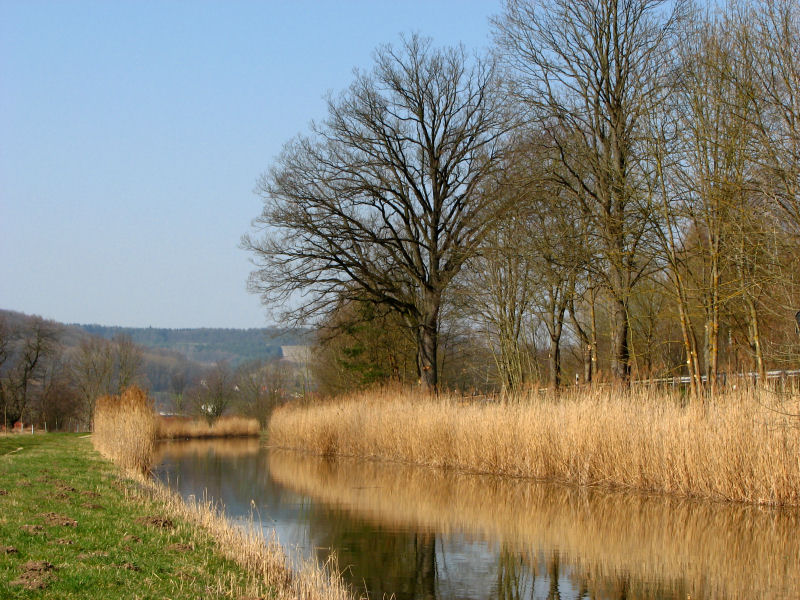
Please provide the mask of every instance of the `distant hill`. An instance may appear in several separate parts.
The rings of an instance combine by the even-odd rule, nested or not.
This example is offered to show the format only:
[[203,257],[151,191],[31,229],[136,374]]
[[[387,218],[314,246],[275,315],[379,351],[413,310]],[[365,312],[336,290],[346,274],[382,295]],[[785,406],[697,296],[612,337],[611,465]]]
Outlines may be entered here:
[[250,329],[197,328],[191,329],[141,328],[114,327],[95,325],[76,325],[81,329],[93,335],[107,339],[119,334],[129,335],[133,341],[143,347],[179,353],[194,362],[205,364],[213,364],[219,361],[228,361],[233,367],[247,361],[282,357],[281,347],[307,344],[309,331],[302,329],[268,328]]
[[[168,393],[171,377],[176,371],[188,372],[191,379],[219,361],[226,361],[233,368],[250,361],[284,357],[280,347],[294,347],[307,345],[311,330],[274,328],[248,329],[197,328],[193,329],[136,328],[93,325],[63,324],[53,322],[58,328],[60,345],[68,352],[74,352],[84,339],[95,337],[110,339],[119,334],[126,334],[143,349],[143,370],[146,377],[145,383],[155,395]],[[12,330],[22,329],[33,316],[18,312],[0,309],[0,319]]]
[[[140,383],[148,389],[155,399],[158,406],[170,406],[172,395],[172,382],[178,375],[191,386],[200,380],[205,372],[218,361],[226,361],[233,368],[250,361],[283,357],[281,346],[293,349],[307,344],[311,330],[271,328],[242,330],[213,328],[179,329],[114,327],[94,325],[63,324],[49,321],[58,332],[59,348],[65,357],[75,356],[82,342],[95,337],[110,339],[119,334],[128,335],[142,350],[142,367]],[[34,317],[20,312],[0,309],[0,320],[9,332],[25,330]]]

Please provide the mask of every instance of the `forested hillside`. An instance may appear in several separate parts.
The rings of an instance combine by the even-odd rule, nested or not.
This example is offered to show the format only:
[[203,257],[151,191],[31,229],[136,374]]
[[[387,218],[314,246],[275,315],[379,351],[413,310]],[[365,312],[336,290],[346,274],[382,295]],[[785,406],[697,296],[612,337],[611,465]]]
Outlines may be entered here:
[[84,331],[105,339],[110,339],[121,334],[130,336],[133,342],[144,347],[172,351],[182,354],[191,361],[208,364],[224,361],[236,365],[253,360],[276,358],[281,356],[280,346],[304,344],[306,332],[302,330],[293,330],[278,328],[246,329],[195,328],[191,329],[141,328],[113,327],[97,325],[78,325]]
[[17,312],[0,309],[0,429],[20,420],[51,429],[81,430],[90,427],[95,400],[102,395],[119,393],[131,385],[138,385],[149,391],[158,409],[193,414],[203,405],[216,405],[221,415],[225,409],[238,410],[262,419],[268,415],[268,408],[292,390],[303,389],[307,382],[303,379],[296,381],[291,367],[273,359],[281,357],[281,345],[303,345],[306,332],[271,329],[234,330],[230,329],[191,329],[177,330],[68,325]]

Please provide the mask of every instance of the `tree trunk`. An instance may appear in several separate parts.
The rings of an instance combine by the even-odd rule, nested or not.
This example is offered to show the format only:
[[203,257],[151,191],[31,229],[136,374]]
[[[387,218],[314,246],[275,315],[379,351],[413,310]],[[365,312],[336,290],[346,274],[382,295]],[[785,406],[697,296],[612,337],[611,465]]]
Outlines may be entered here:
[[[571,319],[577,336],[578,336],[581,347],[581,352],[583,367],[583,383],[590,384],[592,380],[593,372],[593,342],[590,335],[579,322],[575,313],[574,298],[571,298],[569,307]],[[592,311],[593,309],[593,301],[592,303]]]
[[438,365],[437,361],[438,341],[438,319],[440,307],[440,301],[437,297],[426,301],[424,307],[425,312],[422,316],[421,322],[418,326],[417,340],[418,344],[417,353],[419,380],[421,388],[428,393],[436,393],[438,386]]
[[690,395],[695,400],[699,400],[703,389],[702,380],[699,369],[697,347],[696,334],[688,315],[687,305],[682,286],[682,282],[679,278],[676,283],[678,287],[678,305],[681,328],[686,356],[686,360],[688,372],[690,379]]
[[596,309],[596,290],[592,289],[591,295],[590,312],[590,318],[591,352],[591,369],[590,373],[593,377],[598,371],[598,341],[597,332]]
[[746,302],[748,307],[749,319],[749,328],[748,326],[751,348],[753,353],[756,370],[758,374],[759,381],[762,386],[766,385],[766,368],[764,360],[760,334],[760,329],[757,309],[754,301],[748,296],[746,296]]
[[624,300],[620,298],[615,298],[613,307],[614,315],[614,324],[612,334],[612,341],[613,349],[611,369],[615,379],[621,385],[626,386],[629,384],[630,374],[628,334],[629,334],[629,325],[627,308]]
[[549,386],[550,390],[556,392],[559,390],[561,382],[561,369],[560,346],[559,340],[555,339],[551,339],[550,349],[548,358],[549,368]]

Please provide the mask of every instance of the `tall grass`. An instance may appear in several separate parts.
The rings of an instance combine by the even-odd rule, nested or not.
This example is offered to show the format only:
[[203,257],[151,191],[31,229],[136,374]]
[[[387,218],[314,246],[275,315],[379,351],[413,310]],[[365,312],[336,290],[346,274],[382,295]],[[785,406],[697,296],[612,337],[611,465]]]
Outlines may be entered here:
[[407,529],[436,532],[446,537],[453,531],[488,540],[489,546],[508,548],[536,569],[536,557],[557,554],[567,563],[577,566],[579,574],[591,575],[592,587],[602,586],[602,580],[613,580],[621,571],[646,581],[685,581],[691,597],[741,599],[798,597],[800,586],[800,535],[800,512],[792,510],[770,510],[742,504],[715,504],[653,494],[617,494],[556,484],[533,484],[525,479],[466,474],[460,471],[412,467],[403,464],[349,459],[330,460],[296,452],[273,450],[269,456],[269,475],[292,491],[346,509],[388,531]]
[[124,468],[142,472],[146,472],[152,464],[156,426],[156,422],[152,402],[144,391],[134,386],[117,395],[103,396],[96,401],[94,415],[94,432],[92,438],[94,444],[98,451]]
[[167,440],[172,439],[191,439],[237,437],[255,437],[260,435],[260,428],[258,420],[242,417],[232,416],[218,418],[210,424],[204,419],[191,419],[176,417],[158,417],[156,435],[157,439]]
[[769,392],[747,390],[727,394],[708,404],[684,406],[667,396],[645,391],[624,394],[605,391],[593,391],[552,399],[530,397],[511,403],[464,403],[455,398],[424,399],[392,391],[364,393],[314,406],[278,408],[273,414],[268,431],[271,445],[300,448],[327,455],[344,455],[377,458],[486,473],[568,482],[581,485],[627,488],[672,494],[769,505],[800,505],[800,420],[782,413],[800,413],[800,402],[795,398],[776,404]]

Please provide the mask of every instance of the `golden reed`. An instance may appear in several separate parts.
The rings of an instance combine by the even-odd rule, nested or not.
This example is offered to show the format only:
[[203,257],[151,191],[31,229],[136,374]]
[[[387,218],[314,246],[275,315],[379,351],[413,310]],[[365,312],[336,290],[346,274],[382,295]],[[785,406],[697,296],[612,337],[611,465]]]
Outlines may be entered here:
[[586,580],[592,596],[623,572],[643,581],[684,582],[690,597],[739,599],[800,597],[800,588],[800,512],[738,504],[709,503],[661,495],[609,493],[592,488],[536,483],[526,480],[352,459],[332,460],[284,450],[273,450],[269,456],[270,476],[290,490],[345,509],[357,516],[392,531],[405,528],[436,532],[444,537],[461,531],[511,551],[535,568],[537,556],[558,556],[577,568],[576,576]]
[[535,396],[498,403],[468,403],[447,396],[425,399],[390,390],[366,392],[316,405],[277,408],[270,421],[268,431],[270,445],[303,449],[321,454],[367,457],[493,474],[567,482],[580,485],[625,488],[671,494],[768,505],[800,505],[800,420],[799,398],[781,399],[766,391],[744,390],[724,395],[710,403],[682,406],[670,397],[654,391],[623,393],[597,390],[543,399]]
[[180,439],[222,438],[229,437],[256,437],[260,435],[260,426],[256,419],[233,416],[229,417],[220,417],[210,424],[204,419],[194,419],[178,417],[161,417],[157,417],[157,427],[156,438],[161,440]]
[[107,395],[97,399],[93,417],[94,423],[93,444],[98,451],[124,468],[146,473],[152,464],[156,426],[153,404],[145,392],[136,386],[132,386],[118,395]]

